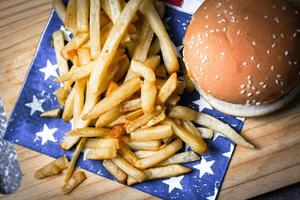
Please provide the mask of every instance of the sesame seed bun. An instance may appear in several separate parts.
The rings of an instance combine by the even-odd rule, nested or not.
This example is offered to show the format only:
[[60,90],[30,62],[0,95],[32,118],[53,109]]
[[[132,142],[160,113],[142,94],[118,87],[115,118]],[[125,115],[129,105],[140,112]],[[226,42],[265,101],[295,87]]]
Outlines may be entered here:
[[272,0],[209,0],[204,2],[198,10],[192,17],[184,39],[184,60],[191,78],[198,89],[203,95],[205,99],[209,102],[217,109],[232,115],[250,117],[264,115],[279,109],[288,103],[296,96],[299,91],[300,69],[300,13],[292,1]]

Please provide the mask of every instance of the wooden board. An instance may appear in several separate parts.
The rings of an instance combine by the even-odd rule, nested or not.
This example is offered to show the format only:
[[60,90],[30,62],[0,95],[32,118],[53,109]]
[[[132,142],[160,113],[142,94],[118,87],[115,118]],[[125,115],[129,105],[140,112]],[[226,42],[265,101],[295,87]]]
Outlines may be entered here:
[[[243,130],[243,135],[259,148],[256,150],[249,150],[238,147],[235,152],[223,184],[219,199],[243,199],[251,197],[300,181],[300,96],[294,103],[282,111],[274,115],[256,119],[248,119]],[[51,8],[51,0],[0,0],[0,95],[3,101],[5,111],[9,117],[20,90],[21,85],[34,55],[39,38],[48,19]],[[0,199],[35,199],[48,198],[56,199],[62,197],[60,190],[62,183],[62,176],[51,177],[50,179],[40,181],[33,179],[33,171],[53,159],[46,156],[18,146],[16,146],[23,175],[23,181],[20,189],[12,195],[8,196],[0,195]],[[89,198],[114,199],[156,199],[153,197],[144,193],[111,181],[87,172],[88,178],[81,186],[68,196],[63,197],[66,199],[72,199],[76,198],[85,199]]]

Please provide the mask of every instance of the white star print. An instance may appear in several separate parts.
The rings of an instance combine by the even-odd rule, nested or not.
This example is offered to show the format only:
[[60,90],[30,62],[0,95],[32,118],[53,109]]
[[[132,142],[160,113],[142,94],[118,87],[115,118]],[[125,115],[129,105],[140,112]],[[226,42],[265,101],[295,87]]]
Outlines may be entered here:
[[193,0],[192,4],[191,1],[183,1],[183,3],[181,7],[185,12],[187,12],[191,14],[195,12],[204,1],[205,0]]
[[51,76],[57,77],[58,76],[57,71],[58,67],[57,64],[53,65],[52,64],[49,60],[47,60],[47,64],[46,67],[40,69],[39,71],[43,72],[45,76],[44,79],[45,80],[46,80]]
[[86,155],[87,157],[87,155],[90,150],[90,148],[84,148],[83,152],[82,150],[83,154],[83,161],[87,160]]
[[208,173],[209,174],[214,175],[214,173],[211,168],[212,166],[215,162],[214,160],[210,161],[207,162],[203,156],[199,164],[193,166],[193,168],[198,169],[199,171],[199,178],[201,178],[205,175],[204,174]]
[[57,142],[57,140],[55,138],[53,134],[57,131],[57,128],[49,129],[47,125],[45,123],[43,129],[43,130],[39,132],[36,133],[36,139],[35,137],[34,142],[39,138],[37,137],[41,137],[42,141],[42,143],[40,144],[44,145],[45,143],[49,141],[53,142]]
[[206,198],[208,200],[215,200],[217,196],[218,192],[218,190],[215,186],[214,190],[214,194],[213,195]]
[[184,177],[185,176],[181,176],[177,177],[173,177],[163,181],[161,181],[169,186],[168,192],[171,193],[175,188],[180,189],[182,190],[183,188],[180,182]]
[[214,133],[213,141],[214,141],[219,137],[224,137],[222,134],[218,133]]
[[230,150],[228,152],[221,154],[224,156],[228,158],[230,158],[232,154],[234,147],[234,145],[232,144],[230,144]]
[[64,26],[61,26],[60,29],[62,32],[64,36],[64,38],[66,41],[70,41],[71,37],[70,39],[70,35],[73,34],[71,32],[66,30]]
[[30,115],[33,115],[36,111],[43,112],[44,112],[43,107],[42,109],[42,104],[46,101],[44,100],[38,100],[36,96],[34,94],[33,96],[33,101],[30,103],[26,103],[25,106],[29,107],[31,110]]
[[200,112],[205,108],[212,109],[211,105],[202,97],[201,96],[198,100],[191,102],[199,106],[199,112]]

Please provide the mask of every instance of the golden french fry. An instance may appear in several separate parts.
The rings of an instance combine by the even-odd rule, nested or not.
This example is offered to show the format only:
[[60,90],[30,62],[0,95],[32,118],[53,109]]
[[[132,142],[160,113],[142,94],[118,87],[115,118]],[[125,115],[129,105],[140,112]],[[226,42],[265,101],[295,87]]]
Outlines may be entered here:
[[75,92],[76,92],[75,88],[72,88],[72,89],[69,95],[66,100],[63,112],[62,117],[64,121],[70,121],[73,115],[73,110],[74,100]]
[[167,74],[166,69],[164,65],[160,65],[156,68],[155,72],[156,76],[160,78],[166,78],[167,76]]
[[161,142],[157,140],[153,141],[131,141],[127,142],[128,146],[133,150],[158,150],[161,144]]
[[156,151],[149,151],[143,150],[139,150],[134,152],[135,154],[139,159],[149,157],[155,154],[156,153],[158,152]]
[[237,144],[248,148],[255,148],[253,145],[248,142],[232,128],[228,125],[217,119],[209,115],[203,113],[199,113],[198,111],[196,119],[193,120],[193,122],[208,128],[214,131],[215,132],[220,133]]
[[100,28],[101,28],[107,24],[109,21],[110,23],[110,20],[107,15],[106,15],[104,11],[101,11],[100,14]]
[[140,169],[145,169],[155,165],[170,157],[175,154],[178,150],[182,148],[182,144],[181,140],[177,139],[176,140],[169,144],[164,148],[160,150],[159,150],[154,154],[152,156],[148,157],[138,160],[135,164],[136,167]]
[[72,156],[72,158],[69,165],[68,166],[65,176],[64,182],[65,184],[69,182],[70,178],[71,178],[75,168],[76,163],[80,154],[83,149],[84,149],[87,138],[82,138],[76,148]]
[[67,53],[69,52],[75,49],[75,50],[79,48],[80,48],[81,45],[88,41],[89,37],[89,34],[87,33],[77,33],[64,47],[61,51],[61,55],[67,60],[71,59],[70,55]]
[[98,117],[100,118],[98,118],[95,126],[98,127],[104,127],[106,126],[115,120],[122,115],[121,111],[120,110],[120,106],[117,106],[115,107],[103,114]]
[[111,129],[105,128],[98,128],[86,127],[84,128],[76,128],[66,133],[66,135],[70,136],[87,137],[98,137],[105,136],[111,133]]
[[[179,95],[183,94],[185,87],[185,83],[182,81],[177,81],[177,86],[174,92],[173,93],[173,94],[178,95]],[[165,84],[167,80],[161,79],[157,79],[155,83],[159,91],[161,89],[164,84]]]
[[165,7],[164,3],[159,1],[155,1],[154,4],[155,7],[161,19],[163,19],[163,18],[165,14]]
[[55,94],[59,104],[62,108],[63,106],[64,108],[65,102],[70,92],[70,90],[69,89],[65,89],[65,87],[60,87],[62,88],[57,88],[59,89],[55,90]]
[[180,96],[173,94],[167,99],[166,104],[167,105],[173,107],[177,105],[180,100]]
[[132,141],[143,141],[158,140],[170,137],[173,134],[171,126],[167,125],[159,125],[157,126],[156,126],[144,129],[142,128],[138,129],[133,132],[130,133],[130,134]]
[[139,78],[138,77],[134,77],[128,81],[124,83],[111,94],[110,96],[106,97],[97,104],[90,112],[83,116],[83,120],[92,119],[93,119],[104,113],[108,111],[119,104],[125,100],[133,94],[138,90],[139,90],[141,86],[141,82]]
[[123,124],[127,123],[128,121],[125,117],[125,115],[122,115],[119,117],[118,118],[107,125],[105,126],[109,127],[113,127],[114,125]]
[[101,6],[106,15],[108,16],[111,21],[113,21],[113,19],[110,7],[109,0],[101,0]]
[[163,105],[167,100],[170,96],[175,90],[177,86],[177,74],[175,73],[173,73],[166,82],[161,88],[158,93],[157,98],[157,102],[159,105]]
[[187,163],[192,162],[199,160],[200,160],[200,158],[195,152],[191,151],[189,151],[180,153],[174,155],[162,162],[156,165],[159,166],[165,166],[175,164]]
[[155,39],[152,43],[149,49],[148,56],[151,56],[159,54],[161,50],[160,47],[159,40],[160,39],[156,38]]
[[198,126],[199,134],[200,132],[202,138],[207,139],[212,139],[214,135],[214,134],[213,130],[207,128],[199,127]]
[[88,32],[89,30],[89,0],[77,0],[77,30],[80,32]]
[[[146,180],[150,180],[162,178],[173,177],[188,173],[189,171],[190,173],[191,169],[180,165],[175,164],[173,165],[166,166],[160,167],[150,168],[143,171],[145,174],[147,178]],[[128,176],[127,183],[127,185],[132,185],[137,183],[137,181],[133,178],[130,176]]]
[[121,183],[125,183],[127,178],[127,176],[125,172],[124,172],[116,165],[110,160],[104,160],[103,163],[102,162],[104,168],[111,174]]
[[75,136],[66,136],[63,141],[60,145],[60,149],[61,148],[64,150],[68,150],[72,148],[72,146],[73,146],[77,143],[79,142],[80,138],[81,137]]
[[113,92],[114,91],[120,86],[115,82],[114,81],[110,81],[108,88],[106,92],[105,96],[108,96],[112,94]]
[[144,113],[142,109],[138,109],[140,110],[136,110],[129,113],[125,115],[125,119],[130,121],[135,119],[143,115]]
[[65,195],[70,193],[72,191],[83,182],[86,178],[86,177],[83,171],[78,171],[74,173],[68,183],[65,183],[62,189],[62,191]]
[[134,59],[131,62],[131,68],[134,73],[142,77],[146,80],[150,82],[155,82],[156,78],[154,71],[142,63]]
[[147,122],[148,123],[141,127],[144,128],[148,128],[153,126],[159,123],[165,119],[166,115],[165,116],[165,112],[163,109],[162,112],[158,115],[156,116],[152,119]]
[[147,58],[144,62],[144,66],[145,64],[146,66],[154,71],[155,71],[158,66],[159,66],[160,62],[160,56],[158,55],[154,55],[156,56],[151,56]]
[[113,79],[114,81],[119,82],[122,80],[123,80],[123,79],[126,74],[128,70],[130,65],[130,61],[128,57],[126,56],[122,59],[123,60],[119,62],[119,68],[118,73],[116,73]]
[[110,148],[104,148],[90,149],[87,154],[87,159],[94,160],[100,160],[111,159],[116,157],[116,149],[114,148],[108,147]]
[[161,49],[165,65],[169,74],[179,71],[179,65],[174,47],[174,46],[168,34],[160,17],[156,11],[153,5],[150,1],[146,1],[140,6],[140,10],[142,14],[146,16],[148,22],[155,33],[159,39]]
[[161,123],[171,125],[172,129],[174,133],[175,134],[187,144],[191,147],[193,151],[197,152],[199,154],[203,154],[207,149],[207,145],[204,140],[200,137],[193,134],[188,131],[183,127],[179,125],[175,122],[169,118],[167,118]]
[[66,11],[66,15],[64,23],[65,27],[67,30],[72,32],[74,36],[77,32],[77,21],[76,0],[69,0],[68,3],[68,5]]
[[146,113],[150,113],[154,110],[157,94],[157,90],[154,82],[151,82],[145,79],[141,87],[141,104],[142,110]]
[[179,119],[183,120],[187,120],[191,121],[196,119],[197,117],[198,112],[197,112],[190,108],[183,106],[175,106],[169,113],[169,115],[170,117]]
[[132,165],[134,165],[134,164],[138,159],[136,155],[131,151],[127,143],[123,142],[122,140],[120,143],[120,148],[118,149],[118,153],[129,163]]
[[173,136],[163,139],[162,140],[164,144],[168,144],[174,140],[176,138],[178,138],[174,135],[171,135]]
[[141,182],[145,180],[146,179],[146,175],[141,171],[137,169],[124,160],[122,157],[118,156],[115,158],[111,160],[122,170],[130,176],[132,177],[139,182]]
[[101,18],[100,15],[101,5],[100,0],[90,0],[90,27],[90,48],[91,56],[94,60],[95,59],[100,55],[100,27],[101,21],[100,23]]
[[79,119],[80,121],[80,116],[84,106],[85,91],[86,85],[86,80],[77,80],[74,87],[75,91],[74,97],[73,108],[73,119],[75,127],[77,127],[78,121]]
[[66,17],[66,8],[63,3],[62,0],[53,0],[52,2],[52,6],[58,16],[62,22],[64,22]]
[[110,148],[119,149],[119,140],[117,139],[112,138],[108,139],[101,139],[89,138],[86,142],[86,143],[85,147],[88,148],[96,149],[101,148],[99,149],[104,148]]
[[55,175],[62,171],[63,169],[67,168],[69,163],[67,157],[65,156],[63,156],[49,163],[36,171],[34,175],[34,178],[38,179],[42,179],[50,176]]
[[181,123],[183,127],[191,133],[197,136],[202,138],[200,131],[195,126],[191,121],[185,120],[181,120]]
[[40,114],[40,117],[47,118],[60,118],[62,113],[62,110],[60,108],[56,108],[56,109],[49,110],[44,112]]
[[133,111],[137,110],[141,108],[141,100],[139,97],[138,99],[134,99],[124,102],[120,104],[120,111],[122,112],[126,112]]
[[64,37],[62,31],[59,30],[53,33],[53,41],[54,47],[57,63],[59,70],[59,74],[61,75],[67,73],[69,70],[68,64],[66,60],[62,57],[61,53],[60,53],[61,51],[64,47]]
[[84,48],[82,47],[77,50],[79,65],[82,66],[86,65],[91,62],[92,58],[91,59],[90,49],[88,48]]
[[184,82],[185,80],[186,87],[189,92],[191,92],[195,90],[195,88],[192,81],[191,80],[188,74],[185,64],[182,59],[180,59],[180,63],[183,74]]

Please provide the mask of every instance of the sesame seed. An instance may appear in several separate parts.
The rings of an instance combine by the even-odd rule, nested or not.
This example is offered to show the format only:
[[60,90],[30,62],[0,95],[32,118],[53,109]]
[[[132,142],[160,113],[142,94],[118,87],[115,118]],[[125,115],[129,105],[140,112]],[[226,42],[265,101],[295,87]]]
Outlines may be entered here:
[[263,88],[266,89],[268,85],[266,83],[265,85],[264,83]]
[[283,33],[280,34],[281,38],[283,38],[284,40],[285,37]]
[[246,105],[250,105],[250,100],[247,100],[246,103]]
[[247,79],[250,80],[252,79],[252,76],[250,75],[248,75]]
[[217,17],[221,17],[222,16],[219,12],[217,15]]
[[277,78],[282,78],[282,75],[281,74],[277,74]]
[[222,7],[222,3],[219,2],[216,7],[217,7],[217,9],[221,8]]
[[221,52],[220,54],[221,56],[225,56],[225,52]]
[[241,33],[240,29],[239,31],[238,29],[236,34],[239,36]]
[[214,33],[216,31],[214,30],[210,30],[210,33]]
[[268,49],[267,52],[268,55],[272,52]]
[[205,25],[204,28],[207,28],[205,29],[209,28],[209,25]]
[[252,100],[252,104],[255,104],[256,102],[256,100]]
[[231,4],[229,7],[232,11],[234,8]]
[[211,90],[208,90],[208,93],[211,94]]
[[232,16],[231,18],[231,22],[234,23],[236,22],[236,17]]
[[227,30],[227,28],[225,26],[223,29],[223,32],[226,32]]
[[274,48],[276,47],[276,43],[273,43],[271,47]]
[[205,37],[207,38],[209,36],[208,33],[205,33]]
[[219,75],[216,74],[216,79],[219,80],[220,79]]
[[277,78],[275,82],[277,83],[275,84],[280,84],[278,79]]
[[247,86],[244,84],[243,84],[239,87],[242,89],[243,89]]
[[262,93],[260,91],[255,91],[257,92],[254,94],[259,95]]
[[296,29],[296,32],[300,33],[300,29]]
[[298,15],[299,11],[298,13],[298,10],[295,10],[295,14]]
[[247,16],[243,19],[246,21],[250,18]]
[[204,76],[205,74],[203,72],[199,75]]
[[289,54],[289,52],[287,51],[285,51],[285,56],[288,56]]
[[289,61],[288,62],[289,65],[293,65],[293,62]]
[[251,88],[252,90],[256,90],[256,87],[252,86]]
[[282,81],[280,81],[280,85],[283,86],[284,84],[284,82]]
[[206,50],[210,47],[207,46],[206,45],[204,49]]
[[256,46],[256,42],[254,41],[252,41],[252,46],[255,47]]
[[206,14],[205,19],[208,19],[209,16],[207,15]]
[[277,8],[277,5],[273,5],[272,9],[273,7],[273,9]]
[[272,35],[273,39],[276,39],[276,35],[274,34]]
[[248,97],[251,97],[252,95],[251,91],[250,93],[247,94]]
[[244,90],[243,90],[239,93],[244,94],[247,92]]
[[220,29],[215,29],[216,32],[220,32]]
[[242,64],[243,66],[247,66],[249,64],[247,62],[243,62]]
[[255,57],[253,56],[251,56],[250,60],[253,61],[255,60]]
[[297,35],[297,33],[294,33],[293,36],[294,39]]
[[200,54],[200,52],[198,50],[196,54],[199,56]]
[[261,66],[261,64],[257,64],[256,68],[257,67],[258,70]]
[[230,12],[227,14],[232,15],[233,15],[233,12]]
[[286,6],[284,6],[283,5],[282,10],[286,10]]
[[207,6],[203,7],[204,10],[208,9],[207,8]]
[[273,65],[271,65],[271,71],[275,71],[275,66]]
[[251,86],[252,85],[252,81],[250,80],[248,80],[248,85]]
[[258,106],[262,104],[260,102],[256,102],[257,107]]
[[264,18],[267,19],[268,17],[268,15],[265,15]]
[[259,83],[261,86],[265,84],[264,82],[261,82]]
[[299,63],[296,61],[294,61],[294,65],[297,65]]

